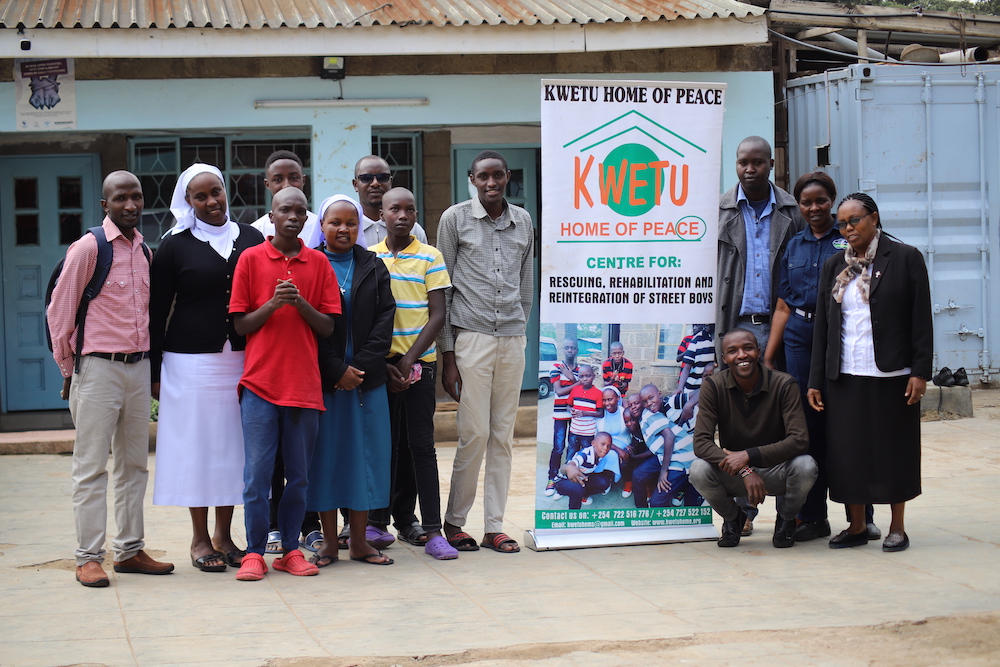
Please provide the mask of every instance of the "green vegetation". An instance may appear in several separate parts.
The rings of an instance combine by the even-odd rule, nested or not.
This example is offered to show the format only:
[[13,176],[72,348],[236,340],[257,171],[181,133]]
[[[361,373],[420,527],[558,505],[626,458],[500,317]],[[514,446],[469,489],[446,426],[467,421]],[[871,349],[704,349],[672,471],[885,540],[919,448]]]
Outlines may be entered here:
[[922,9],[926,11],[937,11],[984,15],[1000,15],[1000,0],[983,0],[979,2],[972,2],[968,0],[917,0],[909,2],[898,2],[875,0],[870,0],[864,3],[872,6],[908,8],[913,9]]

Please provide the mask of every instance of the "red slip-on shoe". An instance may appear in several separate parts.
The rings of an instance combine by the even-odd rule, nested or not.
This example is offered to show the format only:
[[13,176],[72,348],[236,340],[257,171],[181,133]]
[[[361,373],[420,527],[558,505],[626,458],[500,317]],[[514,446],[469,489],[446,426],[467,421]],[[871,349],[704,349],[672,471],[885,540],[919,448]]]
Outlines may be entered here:
[[242,581],[257,581],[262,580],[268,569],[263,557],[261,554],[251,553],[246,554],[242,559],[239,570],[236,575],[236,579]]
[[317,566],[306,561],[301,551],[297,549],[293,549],[281,557],[274,560],[272,564],[275,570],[283,571],[296,576],[313,576],[318,574],[319,570]]

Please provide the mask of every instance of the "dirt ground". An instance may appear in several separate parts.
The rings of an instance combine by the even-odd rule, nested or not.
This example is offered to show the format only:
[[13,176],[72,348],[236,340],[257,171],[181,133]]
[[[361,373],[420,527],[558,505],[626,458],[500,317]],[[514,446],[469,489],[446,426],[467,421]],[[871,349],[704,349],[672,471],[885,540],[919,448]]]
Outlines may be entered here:
[[699,665],[741,665],[810,664],[920,667],[934,665],[1000,665],[1000,611],[867,626],[768,631],[722,632],[659,640],[589,643],[583,651],[577,643],[528,644],[498,649],[471,650],[449,655],[285,659],[266,662],[265,667],[391,667],[473,665],[480,667],[512,667],[548,665],[623,667],[687,663]]

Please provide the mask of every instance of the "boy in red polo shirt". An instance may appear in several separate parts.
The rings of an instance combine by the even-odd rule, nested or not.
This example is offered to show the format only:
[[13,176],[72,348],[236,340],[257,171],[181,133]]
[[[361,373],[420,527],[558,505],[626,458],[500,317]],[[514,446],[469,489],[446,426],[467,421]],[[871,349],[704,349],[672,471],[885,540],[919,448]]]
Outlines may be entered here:
[[337,280],[328,260],[321,252],[307,248],[297,237],[307,217],[307,201],[301,190],[289,186],[273,196],[270,217],[275,226],[275,236],[243,253],[236,266],[230,307],[237,333],[247,336],[245,366],[239,387],[245,450],[244,489],[244,509],[248,548],[236,578],[240,580],[260,580],[268,570],[263,558],[269,526],[268,497],[280,432],[287,485],[278,507],[283,555],[272,563],[275,569],[301,576],[318,574],[318,567],[307,562],[298,548],[298,531],[304,518],[308,470],[316,438],[319,412],[324,410],[318,360],[317,335],[327,337],[333,333],[333,316],[341,312]]
[[574,386],[569,395],[571,420],[569,430],[567,457],[567,461],[571,459],[580,451],[592,445],[593,438],[597,431],[597,419],[604,416],[604,410],[602,400],[602,391],[593,385],[595,378],[595,371],[592,365],[583,364],[579,365],[579,385]]

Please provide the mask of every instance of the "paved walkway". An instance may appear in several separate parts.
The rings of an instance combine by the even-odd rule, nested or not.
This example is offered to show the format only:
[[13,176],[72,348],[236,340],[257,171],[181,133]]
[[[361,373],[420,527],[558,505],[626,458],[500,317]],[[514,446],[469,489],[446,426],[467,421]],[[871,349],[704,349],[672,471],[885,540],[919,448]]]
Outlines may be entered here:
[[[387,550],[397,563],[387,568],[342,561],[307,579],[272,571],[263,583],[236,582],[232,574],[199,573],[189,564],[189,515],[181,508],[146,506],[148,552],[178,565],[175,574],[162,577],[113,574],[109,589],[84,589],[73,580],[73,521],[70,506],[70,457],[55,455],[0,456],[0,666],[61,665],[205,665],[233,667],[272,665],[410,664],[410,658],[362,659],[366,656],[439,656],[476,648],[477,661],[497,649],[497,659],[479,665],[520,665],[545,657],[545,665],[630,665],[662,663],[633,648],[630,659],[586,652],[602,643],[657,639],[649,645],[668,646],[667,640],[725,631],[752,631],[746,638],[683,654],[686,660],[703,664],[858,664],[855,660],[810,659],[779,638],[756,641],[757,632],[846,627],[1000,610],[1000,411],[997,391],[979,396],[976,419],[924,423],[924,493],[906,508],[912,549],[898,554],[883,553],[877,545],[834,552],[821,540],[777,551],[769,544],[774,501],[769,499],[755,534],[735,549],[720,549],[710,542],[503,555],[484,550],[439,563],[404,543]],[[515,449],[515,470],[506,531],[519,539],[532,522],[535,451],[527,443]],[[454,448],[440,447],[444,497]],[[480,537],[481,506],[477,506],[469,531]],[[443,657],[423,660],[418,664],[458,664]],[[877,509],[877,520],[886,529],[888,512]],[[511,647],[537,645],[513,654]]]

